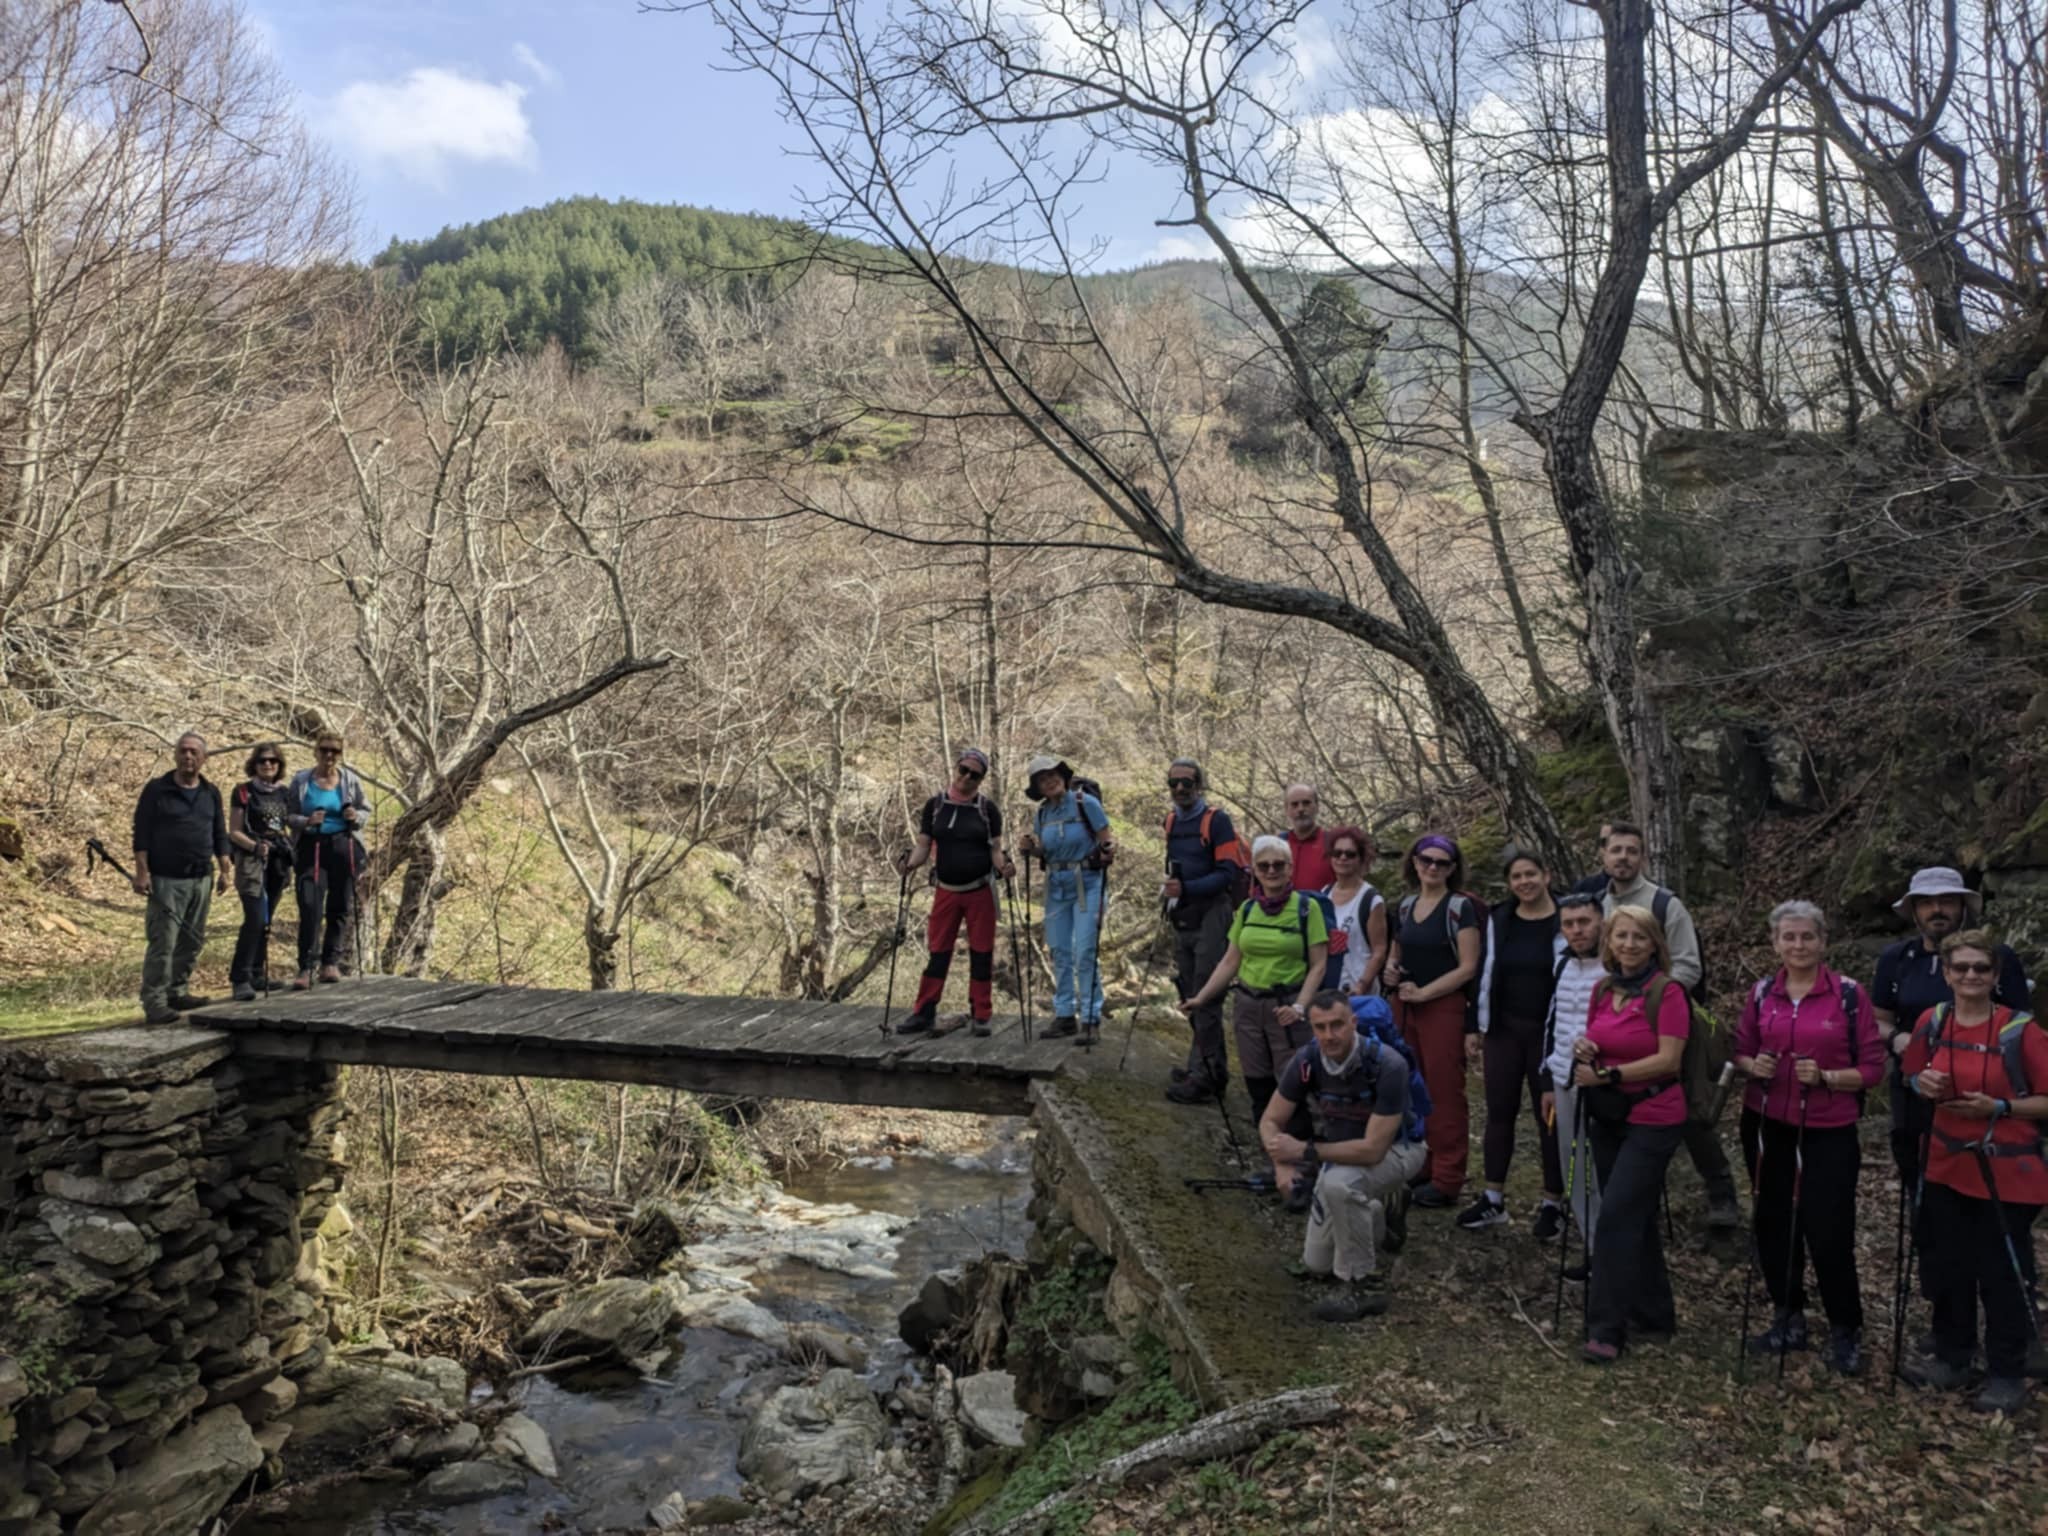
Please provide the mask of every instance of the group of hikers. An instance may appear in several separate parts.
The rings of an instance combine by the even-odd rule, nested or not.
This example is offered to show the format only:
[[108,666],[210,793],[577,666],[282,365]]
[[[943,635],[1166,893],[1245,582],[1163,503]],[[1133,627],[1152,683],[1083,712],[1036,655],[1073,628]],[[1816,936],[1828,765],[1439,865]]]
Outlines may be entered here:
[[209,744],[195,731],[177,738],[172,771],[146,782],[135,806],[130,883],[145,900],[146,945],[141,987],[143,1014],[150,1023],[168,1023],[208,1000],[191,993],[191,975],[206,938],[212,898],[234,886],[243,914],[229,974],[234,999],[245,1002],[270,989],[269,940],[280,897],[292,885],[297,905],[296,990],[340,981],[365,851],[360,837],[371,813],[361,780],[343,761],[345,742],[340,733],[321,733],[314,741],[315,763],[291,773],[282,745],[261,743],[247,754],[244,779],[225,796],[204,773]]
[[[1475,1233],[1510,1222],[1505,1189],[1524,1103],[1535,1118],[1543,1175],[1531,1235],[1548,1242],[1579,1232],[1585,1259],[1559,1276],[1585,1286],[1583,1359],[1612,1364],[1632,1342],[1671,1336],[1678,1325],[1664,1247],[1666,1169],[1682,1145],[1705,1186],[1708,1228],[1738,1230],[1743,1210],[1718,1125],[1727,1097],[1740,1085],[1739,1137],[1751,1199],[1752,1261],[1771,1303],[1771,1320],[1744,1349],[1777,1357],[1814,1347],[1844,1376],[1865,1371],[1864,1314],[1855,1243],[1864,1097],[1889,1079],[1890,1141],[1899,1178],[1894,1364],[1908,1382],[1952,1390],[1973,1382],[1981,1312],[1984,1380],[1971,1405],[2011,1413],[2025,1401],[2028,1374],[2045,1374],[2031,1228],[2048,1197],[2048,1036],[2029,1014],[2029,984],[2017,954],[1980,927],[1981,899],[1952,868],[1919,869],[1894,908],[1914,933],[1884,950],[1867,985],[1827,966],[1828,915],[1809,900],[1784,900],[1767,917],[1777,968],[1748,989],[1732,1030],[1707,1011],[1701,939],[1682,898],[1645,877],[1642,829],[1617,818],[1601,828],[1601,869],[1567,888],[1536,854],[1509,848],[1499,871],[1511,898],[1491,907],[1472,894],[1459,844],[1436,832],[1417,837],[1399,861],[1405,891],[1391,906],[1366,878],[1377,849],[1359,826],[1321,827],[1313,785],[1287,788],[1284,831],[1243,843],[1227,811],[1208,803],[1201,765],[1183,758],[1169,765],[1160,904],[1191,1042],[1164,1091],[1175,1104],[1222,1104],[1230,1070],[1222,1010],[1228,995],[1239,1070],[1271,1173],[1253,1178],[1307,1218],[1301,1268],[1333,1285],[1312,1309],[1319,1319],[1346,1323],[1387,1310],[1385,1259],[1406,1241],[1409,1208],[1454,1208],[1467,1186],[1470,1131],[1465,1072],[1481,1068],[1486,1113],[1480,1191],[1454,1220]],[[956,755],[952,782],[923,805],[916,843],[896,861],[903,878],[930,859],[936,879],[924,976],[899,1034],[933,1032],[960,924],[968,927],[970,1030],[991,1032],[998,883],[1016,878],[999,808],[982,792],[989,757],[973,748]],[[1015,852],[1046,870],[1045,935],[1056,982],[1051,1036],[1095,1040],[1104,1011],[1098,952],[1115,841],[1099,789],[1047,754],[1026,768],[1033,823]],[[1933,1323],[1906,1358],[1902,1329],[1916,1264]],[[1823,1343],[1807,1323],[1809,1266],[1827,1327]]]

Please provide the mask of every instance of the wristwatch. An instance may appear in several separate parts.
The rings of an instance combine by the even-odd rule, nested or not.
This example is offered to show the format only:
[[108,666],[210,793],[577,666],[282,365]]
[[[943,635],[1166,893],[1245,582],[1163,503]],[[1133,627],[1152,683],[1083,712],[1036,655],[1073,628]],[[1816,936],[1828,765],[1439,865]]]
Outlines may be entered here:
[[1622,1073],[1620,1067],[1611,1067],[1602,1074],[1606,1084],[1611,1087],[1620,1087],[1622,1082]]
[[1312,1137],[1304,1140],[1301,1161],[1305,1164],[1319,1164],[1322,1159],[1316,1140]]

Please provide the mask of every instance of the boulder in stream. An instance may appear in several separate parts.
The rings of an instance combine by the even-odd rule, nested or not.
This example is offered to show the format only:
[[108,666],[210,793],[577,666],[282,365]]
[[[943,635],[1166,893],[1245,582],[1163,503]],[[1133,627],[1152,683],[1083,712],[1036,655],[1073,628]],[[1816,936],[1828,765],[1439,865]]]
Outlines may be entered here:
[[615,1276],[567,1296],[527,1327],[518,1344],[523,1353],[561,1359],[585,1355],[596,1361],[635,1363],[662,1350],[666,1336],[678,1321],[686,1293],[676,1280],[667,1277],[651,1282]]
[[466,1406],[467,1377],[460,1363],[440,1357],[417,1358],[390,1351],[373,1351],[336,1357],[301,1380],[298,1404],[291,1418],[294,1453],[354,1453],[407,1420],[415,1402],[456,1415]]
[[1008,1371],[986,1371],[960,1379],[956,1385],[961,1420],[971,1434],[984,1443],[1019,1450],[1026,1444],[1027,1415],[1016,1405],[1016,1380]]
[[559,1466],[548,1435],[537,1422],[523,1413],[513,1413],[501,1420],[494,1433],[489,1452],[492,1458],[516,1462],[542,1477],[553,1479],[559,1475]]
[[956,1325],[964,1314],[967,1302],[960,1269],[948,1269],[934,1274],[926,1280],[917,1297],[898,1314],[899,1335],[916,1353],[929,1354],[936,1340]]
[[452,1505],[519,1492],[526,1485],[526,1474],[522,1470],[500,1462],[471,1460],[458,1462],[438,1468],[427,1476],[419,1486],[418,1497],[429,1504]]
[[858,1479],[871,1472],[874,1455],[886,1436],[886,1424],[872,1394],[853,1372],[839,1367],[825,1373],[816,1386],[789,1386],[779,1389],[759,1410],[742,1435],[738,1470],[773,1496],[807,1497],[819,1490]]

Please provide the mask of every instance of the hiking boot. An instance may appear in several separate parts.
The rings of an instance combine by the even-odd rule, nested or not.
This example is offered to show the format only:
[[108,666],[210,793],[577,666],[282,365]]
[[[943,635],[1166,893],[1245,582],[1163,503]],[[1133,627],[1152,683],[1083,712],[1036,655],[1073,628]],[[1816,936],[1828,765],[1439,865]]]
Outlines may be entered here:
[[1477,1232],[1508,1223],[1509,1218],[1503,1201],[1483,1195],[1458,1216],[1455,1223],[1460,1229]]
[[320,969],[318,979],[321,984],[337,984],[343,979],[339,966],[334,964],[324,964]]
[[1936,1356],[1908,1360],[1899,1368],[1899,1377],[1911,1385],[1936,1390],[1957,1390],[1968,1384],[1971,1373],[1968,1366],[1954,1363]]
[[167,1006],[152,1008],[146,1008],[144,1014],[144,1023],[152,1025],[161,1025],[179,1022],[182,1016],[178,1011]]
[[1712,1230],[1736,1230],[1742,1226],[1742,1215],[1739,1203],[1732,1191],[1709,1192],[1705,1225]]
[[184,992],[171,994],[167,999],[169,1007],[182,1012],[202,1007],[210,1001],[208,997]]
[[1045,1038],[1061,1038],[1072,1037],[1078,1033],[1079,1025],[1077,1018],[1071,1015],[1057,1016],[1043,1031]]
[[1861,1349],[1860,1330],[1847,1328],[1831,1328],[1825,1355],[1827,1366],[1845,1377],[1861,1376],[1867,1366]]
[[235,983],[232,994],[232,1000],[236,1002],[244,1002],[256,1000],[258,990],[250,982]]
[[1413,1189],[1410,1199],[1413,1206],[1425,1209],[1448,1209],[1454,1202],[1454,1196],[1431,1183],[1427,1183]]
[[975,1037],[987,1038],[992,1035],[992,1021],[988,1019],[971,1019],[970,1024],[970,1034]]
[[1575,1284],[1585,1284],[1590,1276],[1590,1262],[1582,1262],[1565,1267],[1561,1272],[1562,1276],[1567,1282]]
[[1100,1020],[1083,1020],[1080,1027],[1080,1038],[1084,1046],[1092,1046],[1100,1041]]
[[1532,1237],[1541,1244],[1559,1240],[1566,1228],[1566,1220],[1562,1208],[1554,1202],[1544,1202],[1532,1227]]
[[1164,1095],[1172,1102],[1183,1105],[1204,1105],[1216,1099],[1218,1095],[1217,1088],[1208,1078],[1189,1074],[1169,1084]]
[[1385,1314],[1390,1305],[1390,1297],[1380,1276],[1374,1275],[1348,1282],[1339,1282],[1339,1289],[1310,1308],[1310,1316],[1318,1321],[1335,1324],[1349,1323]]
[[1807,1350],[1810,1346],[1808,1326],[1803,1313],[1779,1314],[1768,1329],[1748,1341],[1749,1352],[1758,1355],[1774,1355]]
[[1398,1255],[1404,1249],[1408,1234],[1408,1194],[1404,1189],[1386,1198],[1382,1206],[1383,1219],[1382,1250],[1390,1255]]
[[307,970],[296,974],[290,985],[290,989],[294,991],[303,991],[308,990],[314,985],[314,972]]
[[1418,1190],[1432,1182],[1432,1176],[1428,1161],[1426,1158],[1421,1170],[1407,1181],[1407,1186],[1411,1191]]
[[2024,1378],[1994,1377],[1987,1381],[1983,1387],[1970,1401],[1969,1407],[1980,1413],[2002,1413],[2009,1416],[2015,1414],[2026,1405],[2029,1393]]
[[935,1008],[928,1007],[914,1011],[897,1022],[893,1027],[892,1033],[900,1036],[917,1035],[931,1032],[936,1026]]
[[1601,1340],[1589,1339],[1582,1345],[1581,1357],[1586,1363],[1604,1366],[1611,1365],[1617,1362],[1621,1353],[1620,1346]]

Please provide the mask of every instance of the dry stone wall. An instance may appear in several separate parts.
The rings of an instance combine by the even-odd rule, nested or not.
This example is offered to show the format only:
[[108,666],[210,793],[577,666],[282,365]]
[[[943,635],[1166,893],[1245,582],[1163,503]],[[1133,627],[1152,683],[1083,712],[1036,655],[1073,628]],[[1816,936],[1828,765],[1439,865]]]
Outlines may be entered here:
[[0,1046],[0,1536],[179,1536],[196,1529],[281,1450],[300,1379],[326,1362],[331,1330],[316,1236],[336,1204],[345,1165],[338,1071],[330,1066],[241,1060],[226,1035],[201,1029],[134,1027]]

